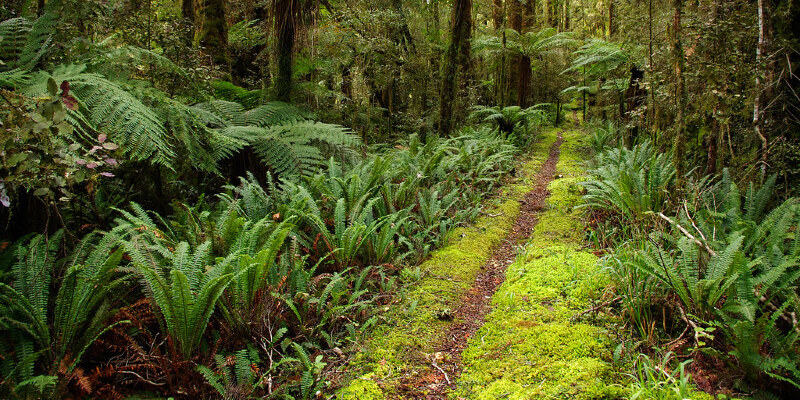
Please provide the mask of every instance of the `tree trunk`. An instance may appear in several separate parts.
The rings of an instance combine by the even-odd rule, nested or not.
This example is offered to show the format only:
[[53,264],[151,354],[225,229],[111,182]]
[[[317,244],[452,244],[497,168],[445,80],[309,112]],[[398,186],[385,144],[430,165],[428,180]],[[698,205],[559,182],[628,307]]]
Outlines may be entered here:
[[[504,48],[506,44],[505,23],[505,9],[503,0],[493,0],[493,5],[492,14],[495,34],[501,34]],[[504,50],[501,54],[501,58],[496,75],[495,91],[494,95],[496,103],[505,106],[505,82],[506,58]]]
[[770,89],[771,83],[774,73],[774,64],[768,60],[767,54],[770,50],[771,40],[771,21],[770,19],[773,8],[770,0],[758,0],[758,26],[759,38],[756,53],[755,88],[755,93],[753,117],[753,124],[756,135],[761,142],[760,172],[762,182],[766,177],[766,172],[768,163],[769,145],[768,133],[765,128],[767,116],[765,108],[764,100],[770,97]]
[[410,31],[402,4],[402,0],[392,0],[392,4],[395,12],[398,14],[400,21],[400,35],[402,42],[403,47],[406,52],[415,52],[413,37]]
[[[711,128],[710,135],[706,138],[707,156],[706,174],[711,175],[717,173],[717,166],[719,158],[718,154],[718,150],[721,139],[721,129],[719,119],[721,102],[717,96],[711,113],[708,117],[708,124]],[[714,27],[714,40],[708,55],[709,59],[716,64],[721,62],[721,55],[724,54],[723,48],[724,44],[722,35],[719,28],[721,19],[723,16],[723,0],[715,0],[713,5],[711,25]],[[723,75],[722,82],[726,82],[728,78]]]
[[673,62],[676,84],[675,92],[676,98],[676,108],[675,135],[673,148],[674,154],[674,162],[676,170],[677,181],[679,189],[683,188],[684,181],[685,167],[684,159],[685,155],[685,109],[686,105],[685,94],[685,80],[683,75],[683,71],[685,62],[681,36],[681,22],[683,3],[684,0],[673,0],[674,10],[672,32],[672,52]]
[[[653,34],[653,0],[649,0],[648,5],[648,66],[650,77],[654,77],[654,65]],[[656,132],[656,120],[655,118],[656,112],[655,92],[656,94],[655,80],[651,79],[650,95],[651,99],[648,109],[648,122],[652,132]]]
[[[531,83],[531,61],[530,56],[522,55],[519,60],[518,68],[519,78],[519,87],[517,101],[517,105],[524,108],[528,107],[528,101]],[[520,34],[527,33],[532,25],[534,14],[533,1],[527,1],[522,11]]]
[[276,93],[276,98],[281,101],[288,102],[291,100],[292,87],[293,61],[293,55],[297,17],[299,10],[298,0],[277,0],[274,4],[274,29],[276,36],[276,56],[278,69],[275,83]]
[[616,27],[617,22],[615,18],[615,5],[614,0],[609,0],[608,12],[609,14],[609,24],[608,31],[609,39],[613,39],[615,35],[617,30],[617,25]]
[[[520,66],[522,55],[516,54],[510,57],[509,64],[508,90],[506,97],[509,102],[513,102],[518,105],[519,100],[520,74]],[[523,7],[520,0],[509,0],[508,19],[509,27],[513,30],[521,34],[523,23],[522,21]]]
[[440,106],[439,130],[441,135],[449,135],[453,128],[453,110],[456,106],[456,74],[460,75],[461,79],[466,79],[470,63],[470,39],[472,28],[472,0],[455,0],[452,17],[451,34],[451,42],[448,49],[442,85],[442,100]]
[[222,67],[226,72],[230,73],[230,56],[228,47],[227,0],[200,0],[198,13],[200,26],[196,34],[196,42],[203,47],[205,53],[210,56],[214,64]]
[[181,5],[182,18],[187,21],[192,25],[196,22],[195,7],[195,0],[182,0]]
[[501,31],[505,25],[505,11],[504,4],[503,0],[493,0],[492,16],[494,25],[495,32]]

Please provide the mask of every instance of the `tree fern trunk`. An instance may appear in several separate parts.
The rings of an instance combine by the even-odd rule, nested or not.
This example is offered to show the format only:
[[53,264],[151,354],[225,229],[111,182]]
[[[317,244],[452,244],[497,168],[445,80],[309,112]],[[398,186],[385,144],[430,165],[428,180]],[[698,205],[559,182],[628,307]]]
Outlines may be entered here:
[[[518,67],[519,79],[519,88],[518,92],[517,105],[524,108],[529,106],[528,101],[531,83],[532,74],[531,73],[531,58],[522,54],[519,59]],[[533,1],[527,1],[521,13],[521,29],[520,33],[527,33],[533,24],[534,16]]]

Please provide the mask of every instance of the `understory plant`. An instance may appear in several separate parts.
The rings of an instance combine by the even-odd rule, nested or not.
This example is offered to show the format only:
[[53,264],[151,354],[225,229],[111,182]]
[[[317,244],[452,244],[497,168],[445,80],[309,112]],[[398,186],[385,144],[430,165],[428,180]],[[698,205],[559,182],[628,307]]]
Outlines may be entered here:
[[0,287],[0,331],[3,335],[0,339],[0,369],[3,377],[2,388],[23,398],[60,397],[65,393],[67,384],[86,385],[84,371],[79,365],[87,348],[104,333],[116,325],[126,323],[122,320],[110,326],[107,322],[114,313],[114,292],[125,290],[126,276],[117,274],[116,270],[122,258],[122,251],[115,248],[115,240],[110,237],[87,236],[68,257],[59,257],[65,232],[59,231],[51,236],[37,235],[19,241],[11,246],[0,264],[5,275]]
[[797,234],[800,223],[800,203],[796,198],[777,203],[773,197],[775,178],[770,178],[758,189],[752,183],[743,194],[726,171],[720,181],[699,192],[692,202],[686,202],[676,217],[659,212],[658,217],[669,224],[670,230],[634,238],[609,259],[626,312],[639,335],[652,344],[655,324],[651,311],[674,318],[678,336],[671,343],[685,343],[690,353],[700,352],[728,360],[730,368],[741,370],[745,379],[740,382],[742,390],[781,390],[762,386],[765,376],[783,384],[800,388],[798,340],[800,333],[795,316],[800,305],[797,288],[800,283],[800,241]]

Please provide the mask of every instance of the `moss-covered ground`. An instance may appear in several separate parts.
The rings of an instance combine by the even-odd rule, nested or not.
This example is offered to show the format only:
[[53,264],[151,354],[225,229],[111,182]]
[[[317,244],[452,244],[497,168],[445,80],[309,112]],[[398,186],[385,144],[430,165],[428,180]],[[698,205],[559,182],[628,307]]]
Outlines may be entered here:
[[550,197],[531,238],[517,259],[507,270],[506,280],[493,297],[494,310],[488,315],[486,323],[470,341],[462,356],[464,370],[459,380],[457,397],[473,399],[610,399],[624,397],[626,385],[619,384],[620,377],[611,363],[612,344],[601,323],[595,324],[581,322],[576,317],[591,306],[592,301],[600,297],[609,281],[600,269],[597,257],[582,248],[583,236],[580,213],[575,207],[581,199],[579,183],[582,179],[581,131],[566,131],[557,168],[559,176],[548,185]]
[[425,373],[430,367],[429,357],[434,351],[434,346],[453,322],[440,319],[443,312],[453,307],[472,285],[481,267],[491,256],[493,249],[497,247],[512,228],[520,211],[521,201],[526,193],[533,189],[535,175],[548,156],[550,147],[557,139],[557,128],[544,132],[531,152],[532,156],[518,167],[518,180],[504,187],[473,226],[457,229],[451,235],[449,245],[434,253],[431,258],[419,267],[424,277],[408,288],[401,301],[386,312],[381,323],[362,347],[361,351],[349,365],[346,373],[353,378],[339,393],[339,398],[364,400],[396,397],[396,389],[401,380],[415,374]]

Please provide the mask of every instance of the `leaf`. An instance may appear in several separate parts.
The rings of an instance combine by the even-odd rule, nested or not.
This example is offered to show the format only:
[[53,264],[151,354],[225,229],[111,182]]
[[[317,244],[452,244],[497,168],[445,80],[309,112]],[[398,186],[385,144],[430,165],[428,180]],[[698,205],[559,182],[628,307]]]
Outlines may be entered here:
[[52,77],[47,80],[47,89],[49,94],[53,96],[55,96],[58,92],[58,86],[54,79]]
[[15,166],[22,161],[23,161],[28,158],[28,154],[26,153],[18,153],[13,155],[9,158],[7,162],[9,167],[11,167]]
[[40,188],[35,191],[34,190],[34,195],[37,196],[43,196],[47,195],[51,193],[51,190],[48,188]]
[[119,148],[119,147],[117,144],[109,142],[107,142],[102,145],[106,150],[115,150]]

